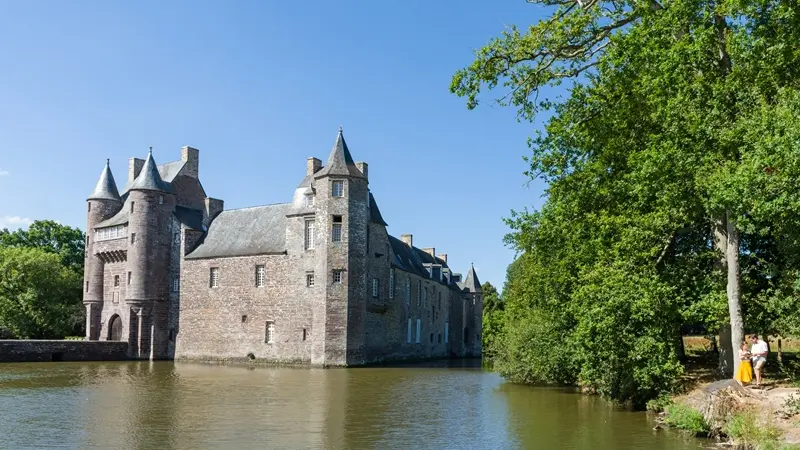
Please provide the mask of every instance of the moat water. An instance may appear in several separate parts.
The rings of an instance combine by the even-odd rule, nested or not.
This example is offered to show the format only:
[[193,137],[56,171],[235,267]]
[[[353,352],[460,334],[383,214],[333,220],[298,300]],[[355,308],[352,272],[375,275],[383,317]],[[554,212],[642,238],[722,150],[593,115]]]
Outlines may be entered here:
[[473,361],[375,368],[321,369],[225,366],[164,362],[74,363],[22,363],[0,364],[0,448],[18,449],[65,448],[163,449],[254,448],[289,449],[593,449],[597,450],[656,449],[698,449],[709,444],[674,431],[653,430],[652,418],[645,413],[620,410],[597,398],[558,390],[511,385]]

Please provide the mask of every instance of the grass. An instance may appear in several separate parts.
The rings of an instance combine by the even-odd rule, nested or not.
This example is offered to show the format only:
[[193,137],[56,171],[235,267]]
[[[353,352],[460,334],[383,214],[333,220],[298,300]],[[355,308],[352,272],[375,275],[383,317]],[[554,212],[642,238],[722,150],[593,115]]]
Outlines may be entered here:
[[798,446],[786,443],[781,441],[782,431],[766,418],[760,418],[753,409],[748,409],[733,415],[727,424],[724,431],[735,443],[746,448],[757,450],[779,450],[798,449]]
[[688,431],[698,436],[705,436],[709,431],[709,427],[701,413],[693,408],[679,403],[668,404],[664,409],[665,413],[665,423],[671,427]]

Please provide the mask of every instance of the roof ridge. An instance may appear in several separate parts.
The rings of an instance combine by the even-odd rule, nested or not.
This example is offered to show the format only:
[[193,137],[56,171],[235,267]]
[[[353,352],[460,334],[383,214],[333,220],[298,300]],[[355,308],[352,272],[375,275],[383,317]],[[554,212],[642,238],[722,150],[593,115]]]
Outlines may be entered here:
[[278,206],[285,205],[290,205],[293,203],[291,202],[282,202],[280,203],[275,203],[263,205],[257,205],[245,207],[236,208],[228,209],[224,210],[223,212],[237,211],[249,209],[262,208]]

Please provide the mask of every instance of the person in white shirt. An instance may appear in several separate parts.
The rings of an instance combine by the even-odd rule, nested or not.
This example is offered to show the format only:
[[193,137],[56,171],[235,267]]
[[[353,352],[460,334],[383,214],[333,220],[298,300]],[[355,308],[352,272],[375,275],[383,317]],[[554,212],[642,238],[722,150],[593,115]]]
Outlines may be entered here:
[[762,370],[767,360],[768,346],[766,342],[758,338],[758,335],[752,335],[750,339],[752,343],[752,346],[750,350],[753,368],[755,373],[756,381],[755,386],[760,386],[762,378]]

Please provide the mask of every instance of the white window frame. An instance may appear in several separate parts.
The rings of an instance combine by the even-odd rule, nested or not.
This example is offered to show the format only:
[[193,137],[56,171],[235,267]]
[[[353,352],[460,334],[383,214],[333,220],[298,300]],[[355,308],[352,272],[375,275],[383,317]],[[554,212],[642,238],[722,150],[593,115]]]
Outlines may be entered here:
[[314,206],[314,195],[312,194],[305,194],[304,199],[304,203],[305,207],[310,208]]
[[256,265],[255,282],[256,287],[264,287],[265,285],[266,274],[265,265],[261,264],[260,265]]
[[314,273],[307,273],[306,276],[306,287],[314,287],[315,281],[314,277]]
[[373,278],[372,283],[372,296],[374,297],[378,297],[379,295],[379,279],[377,278]]
[[410,308],[410,304],[411,292],[410,293],[411,287],[411,280],[412,279],[408,278],[406,284],[406,293],[405,297],[406,309]]
[[421,332],[421,319],[417,319],[416,324],[416,344],[420,344]]
[[265,343],[269,344],[273,344],[274,343],[275,333],[275,325],[274,321],[267,321],[265,327]]
[[127,225],[124,224],[115,226],[102,228],[96,230],[95,235],[95,241],[101,241],[117,239],[127,237]]
[[177,277],[177,276],[173,278],[172,283],[172,292],[179,292],[180,288],[180,277]]
[[395,269],[391,268],[389,272],[389,298],[392,299],[394,298],[394,283]]
[[304,226],[304,246],[306,250],[310,250],[314,249],[315,242],[315,221],[312,219],[306,219]]
[[212,288],[218,288],[219,286],[219,267],[211,267],[209,273],[209,287]]
[[332,180],[331,195],[333,197],[344,197],[344,181],[342,180]]
[[422,287],[421,280],[418,280],[417,299],[417,307],[420,307],[421,305],[421,297]]
[[334,284],[338,284],[342,283],[342,281],[343,275],[342,277],[343,271],[340,269],[333,269],[332,274],[332,279]]
[[342,240],[342,223],[332,223],[331,232],[331,241],[334,242],[341,242]]
[[412,319],[409,318],[408,320],[407,329],[407,343],[409,343],[410,345],[412,338]]

